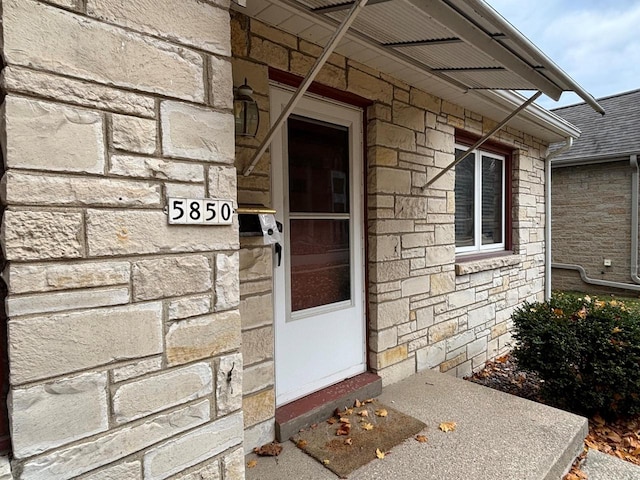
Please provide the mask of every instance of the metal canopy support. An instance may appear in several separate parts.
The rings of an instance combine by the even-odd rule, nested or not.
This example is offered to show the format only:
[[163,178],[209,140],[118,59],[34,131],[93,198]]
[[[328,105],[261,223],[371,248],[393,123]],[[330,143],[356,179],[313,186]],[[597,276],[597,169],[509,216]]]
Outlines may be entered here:
[[427,188],[439,179],[451,169],[461,162],[484,143],[499,130],[505,126],[509,121],[519,113],[526,108],[542,95],[542,91],[538,91],[533,96],[528,99],[515,110],[499,123],[489,132],[476,142],[473,146],[469,147],[463,155],[457,158],[434,177],[426,183],[422,190]]
[[244,177],[250,175],[261,157],[265,153],[274,137],[286,120],[309,87],[325,63],[340,41],[346,33],[357,15],[366,5],[369,0],[358,0],[352,7],[329,41],[311,69],[306,76],[276,121],[271,127],[252,160],[250,164],[243,173]]

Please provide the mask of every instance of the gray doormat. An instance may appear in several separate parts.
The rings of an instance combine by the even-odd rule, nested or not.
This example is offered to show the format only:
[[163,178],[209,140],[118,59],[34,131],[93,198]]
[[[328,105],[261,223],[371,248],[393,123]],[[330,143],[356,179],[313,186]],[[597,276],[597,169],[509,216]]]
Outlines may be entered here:
[[293,436],[292,439],[297,446],[342,478],[347,478],[350,473],[373,460],[377,460],[395,446],[424,429],[427,425],[414,418],[375,401],[362,404],[357,401],[356,406],[341,411],[327,421],[316,425]]

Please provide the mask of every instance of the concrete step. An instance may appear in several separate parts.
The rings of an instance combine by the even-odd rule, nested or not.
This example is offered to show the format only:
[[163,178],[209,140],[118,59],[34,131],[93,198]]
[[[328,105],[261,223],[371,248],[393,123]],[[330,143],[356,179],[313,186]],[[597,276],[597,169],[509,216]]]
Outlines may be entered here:
[[382,381],[378,375],[366,372],[290,403],[276,410],[276,437],[278,441],[286,441],[293,435],[315,423],[324,421],[330,417],[336,408],[344,409],[346,407],[352,406],[356,399],[363,400],[376,397],[382,393]]
[[607,454],[595,450],[589,449],[586,459],[581,469],[588,475],[589,480],[640,480],[640,466],[638,466]]
[[[382,402],[427,423],[427,428],[423,433],[429,438],[426,444],[409,439],[395,448],[383,460],[370,462],[348,477],[355,480],[400,479],[407,480],[559,480],[568,470],[576,456],[582,451],[584,439],[588,431],[588,424],[585,418],[497,391],[443,374],[427,371],[386,387],[378,398]],[[284,452],[279,458],[258,458],[257,466],[246,471],[247,480],[281,480],[287,478],[306,480],[331,480],[338,477],[287,441]],[[456,431],[445,433],[437,429],[440,422],[457,422]],[[256,458],[252,453],[247,460]]]

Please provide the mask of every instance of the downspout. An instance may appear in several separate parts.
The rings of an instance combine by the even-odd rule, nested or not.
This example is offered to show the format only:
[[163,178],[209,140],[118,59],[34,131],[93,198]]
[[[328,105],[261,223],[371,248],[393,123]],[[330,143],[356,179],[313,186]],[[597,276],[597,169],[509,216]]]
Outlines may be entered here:
[[640,284],[640,277],[638,277],[638,239],[639,229],[638,212],[639,190],[640,167],[638,164],[637,154],[630,155],[630,164],[633,169],[632,176],[632,183],[631,228],[631,278],[634,283]]
[[567,137],[563,146],[556,150],[547,154],[546,158],[545,185],[545,268],[545,291],[544,289],[545,300],[551,299],[551,278],[552,266],[551,243],[551,182],[552,178],[551,173],[551,162],[553,158],[565,152],[570,149],[574,141],[574,137]]
[[588,278],[586,271],[582,266],[573,264],[553,264],[552,267],[557,268],[578,271],[583,282],[590,284],[639,292],[640,290],[640,278],[638,275],[638,236],[639,232],[638,209],[639,191],[640,167],[635,153],[630,156],[630,165],[633,169],[632,175],[631,236],[631,269],[630,276],[635,285],[627,283]]

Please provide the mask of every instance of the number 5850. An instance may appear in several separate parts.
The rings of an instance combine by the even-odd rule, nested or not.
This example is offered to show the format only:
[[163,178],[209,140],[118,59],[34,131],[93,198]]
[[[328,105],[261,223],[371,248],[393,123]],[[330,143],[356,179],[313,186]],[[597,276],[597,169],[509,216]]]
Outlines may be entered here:
[[231,224],[233,211],[231,200],[207,199],[195,199],[169,198],[168,218],[169,224],[214,224],[218,225],[225,224]]

